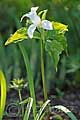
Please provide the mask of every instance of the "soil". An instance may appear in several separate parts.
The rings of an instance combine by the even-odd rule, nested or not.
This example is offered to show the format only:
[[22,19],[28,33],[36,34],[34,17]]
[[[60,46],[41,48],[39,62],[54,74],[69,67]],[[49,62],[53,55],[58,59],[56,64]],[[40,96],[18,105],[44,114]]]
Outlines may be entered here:
[[[72,89],[74,90],[67,91],[63,97],[61,98],[60,99],[54,96],[51,96],[51,101],[52,105],[62,105],[66,107],[71,111],[72,111],[77,118],[79,120],[80,120],[80,89]],[[55,113],[53,114],[58,114],[62,116],[64,120],[72,120],[69,118],[68,117],[66,114],[59,110],[57,110],[53,112]]]
[[[51,90],[51,93],[49,94],[49,98],[51,101],[51,106],[56,105],[63,105],[73,112],[76,116],[78,120],[80,120],[80,89],[71,89],[73,90],[66,91],[63,97],[62,98],[58,98],[56,95],[55,96]],[[22,120],[21,114],[21,110],[19,106],[17,106],[17,102],[15,105],[15,101],[18,101],[18,95],[16,91],[12,90],[8,92],[7,98],[7,102],[6,106],[5,113],[3,120]],[[56,115],[58,115],[62,116],[63,120],[70,120],[70,119],[66,114],[59,110],[54,109],[56,110],[52,111],[51,115],[50,117],[46,117],[45,120],[57,120],[53,117]],[[27,91],[23,91],[23,99],[28,97]],[[39,99],[43,99],[42,93],[40,94],[37,95],[37,96]],[[38,96],[39,95],[39,98]]]

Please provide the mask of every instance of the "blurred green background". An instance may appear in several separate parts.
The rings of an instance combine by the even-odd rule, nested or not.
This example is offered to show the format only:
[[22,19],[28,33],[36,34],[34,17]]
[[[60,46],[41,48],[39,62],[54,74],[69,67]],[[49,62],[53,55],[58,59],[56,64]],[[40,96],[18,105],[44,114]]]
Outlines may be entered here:
[[[59,92],[58,89],[61,90],[65,88],[65,86],[71,87],[80,87],[80,0],[34,0],[0,0],[0,67],[5,73],[7,80],[8,84],[14,78],[22,78],[22,77],[27,80],[26,76],[26,72],[24,62],[21,54],[17,44],[12,44],[8,46],[3,45],[10,35],[11,34],[15,32],[16,30],[22,26],[20,22],[20,19],[23,14],[29,11],[32,6],[39,6],[39,10],[48,9],[47,17],[49,20],[53,20],[68,25],[68,27],[69,31],[66,34],[67,39],[68,43],[68,56],[64,55],[61,55],[61,60],[60,60],[57,74],[56,72],[53,65],[52,60],[50,63],[50,59],[46,53],[45,58],[45,71],[48,91],[54,88],[56,88],[57,92]],[[38,89],[41,89],[41,82],[40,73],[41,75],[40,68],[40,54],[39,45],[37,41],[23,41],[23,43],[25,47],[28,51],[31,64],[33,72],[35,83],[35,87],[39,86]]]

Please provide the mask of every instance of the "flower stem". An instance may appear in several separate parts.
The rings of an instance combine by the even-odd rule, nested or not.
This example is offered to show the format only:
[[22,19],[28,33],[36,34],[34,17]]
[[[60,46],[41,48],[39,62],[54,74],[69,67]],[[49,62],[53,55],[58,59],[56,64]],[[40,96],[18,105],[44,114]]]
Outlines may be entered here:
[[[20,102],[22,102],[21,90],[19,89],[18,91]],[[22,111],[22,117],[24,114],[24,107],[25,106],[21,105]]]
[[42,78],[43,88],[44,96],[44,100],[47,100],[47,91],[45,79],[44,64],[44,49],[43,45],[44,35],[42,33],[40,43],[41,56],[41,72]]

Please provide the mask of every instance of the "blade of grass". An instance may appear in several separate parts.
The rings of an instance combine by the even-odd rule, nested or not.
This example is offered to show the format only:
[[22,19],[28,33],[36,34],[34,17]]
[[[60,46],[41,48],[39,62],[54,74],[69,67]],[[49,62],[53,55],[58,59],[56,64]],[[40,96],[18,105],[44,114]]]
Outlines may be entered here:
[[0,101],[0,120],[2,120],[5,107],[6,101],[6,80],[2,71],[0,69],[0,88],[1,92]]
[[55,105],[57,106],[53,106],[52,108],[56,108],[63,111],[65,113],[72,119],[70,120],[78,120],[74,114],[68,109],[65,107],[61,105]]
[[33,98],[29,98],[21,102],[20,103],[20,104],[24,104],[28,103],[27,106],[24,116],[23,120],[29,120],[29,117],[31,109],[33,102]]
[[50,101],[51,100],[47,100],[42,106],[36,116],[36,120],[39,120],[45,108],[48,104]]
[[33,112],[34,120],[35,120],[36,112],[36,102],[35,95],[34,84],[33,80],[32,71],[30,65],[30,63],[28,57],[27,52],[22,44],[19,43],[19,47],[23,56],[26,68],[28,77],[28,80],[30,92],[31,98],[33,98],[33,104],[32,109],[33,107]]

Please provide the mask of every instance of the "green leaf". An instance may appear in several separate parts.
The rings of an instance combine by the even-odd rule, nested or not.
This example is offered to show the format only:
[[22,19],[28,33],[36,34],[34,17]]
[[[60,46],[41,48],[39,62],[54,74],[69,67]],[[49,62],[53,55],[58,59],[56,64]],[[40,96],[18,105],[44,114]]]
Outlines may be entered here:
[[54,37],[54,39],[62,45],[63,49],[63,50],[67,51],[67,40],[65,36],[63,35],[65,34],[56,34]]
[[62,34],[55,34],[53,40],[47,40],[45,45],[45,49],[49,54],[53,60],[55,68],[57,69],[57,67],[60,57],[60,55],[64,50],[67,51],[67,42],[65,36]]
[[68,25],[65,25],[61,23],[52,21],[53,27],[54,29],[59,31],[61,33],[66,33],[64,32],[68,31],[68,27],[67,29]]
[[3,115],[5,107],[6,101],[6,80],[2,71],[0,69],[0,89],[1,93],[0,100],[0,120],[2,120]]
[[63,49],[62,48],[61,44],[55,40],[51,41],[47,40],[46,47],[46,49],[49,54],[52,58],[54,63],[55,68],[57,68],[58,60],[59,62],[59,56],[61,53]]
[[65,107],[61,105],[57,105],[52,107],[51,108],[51,109],[56,108],[63,111],[65,113],[72,119],[70,120],[78,120],[74,114],[68,109]]
[[14,42],[15,43],[19,41],[21,41],[25,39],[27,39],[27,28],[25,27],[23,27],[21,28],[15,32],[15,33],[11,35],[9,39],[6,41],[5,45],[7,45]]

